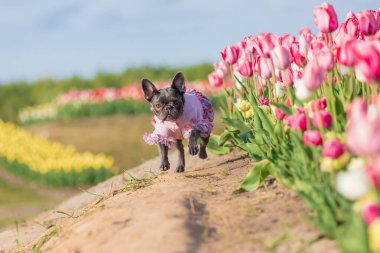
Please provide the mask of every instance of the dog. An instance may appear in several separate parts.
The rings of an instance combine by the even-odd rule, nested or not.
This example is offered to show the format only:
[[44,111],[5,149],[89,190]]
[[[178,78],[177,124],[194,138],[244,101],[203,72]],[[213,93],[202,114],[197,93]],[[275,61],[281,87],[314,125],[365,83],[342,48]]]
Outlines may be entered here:
[[[198,154],[200,159],[207,159],[207,154],[206,147],[208,143],[213,126],[214,114],[212,106],[208,98],[198,91],[185,88],[185,79],[181,71],[174,76],[171,86],[163,89],[157,89],[153,83],[147,79],[142,79],[142,88],[145,98],[151,105],[151,109],[154,114],[152,122],[156,128],[152,134],[144,133],[144,140],[151,145],[156,144],[160,147],[161,161],[160,169],[165,172],[171,167],[168,158],[168,149],[175,146],[179,152],[179,157],[176,172],[185,172],[185,158],[184,147],[182,141],[184,139],[189,139],[189,153],[194,156]],[[202,140],[198,147],[198,139]]]

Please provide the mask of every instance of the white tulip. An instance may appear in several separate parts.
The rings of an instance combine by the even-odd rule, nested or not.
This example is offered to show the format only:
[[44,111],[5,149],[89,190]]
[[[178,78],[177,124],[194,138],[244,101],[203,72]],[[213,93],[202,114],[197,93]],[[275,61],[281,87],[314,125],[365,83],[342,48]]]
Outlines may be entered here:
[[294,85],[296,90],[296,96],[298,99],[305,100],[311,97],[312,93],[312,92],[307,89],[303,82],[302,78],[297,80],[296,80]]
[[353,158],[348,165],[347,168],[350,171],[361,171],[366,167],[366,163],[364,159],[362,158]]
[[370,189],[370,183],[368,178],[364,170],[353,170],[351,171],[342,171],[337,174],[336,181],[336,188],[339,193],[346,198],[350,200],[356,200],[360,198],[366,194]]
[[285,92],[284,94],[283,84],[280,82],[276,82],[275,89],[275,93],[276,97],[280,97],[284,96]]

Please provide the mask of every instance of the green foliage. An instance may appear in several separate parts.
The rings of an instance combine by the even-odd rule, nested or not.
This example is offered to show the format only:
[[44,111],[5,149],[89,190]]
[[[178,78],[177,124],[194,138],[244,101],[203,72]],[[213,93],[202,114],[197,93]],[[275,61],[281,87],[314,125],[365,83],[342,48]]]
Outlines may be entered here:
[[[55,120],[77,118],[94,117],[108,115],[115,115],[119,114],[126,115],[130,115],[144,113],[151,113],[150,104],[144,101],[126,100],[114,100],[112,101],[107,101],[99,103],[94,102],[92,103],[72,103],[57,107],[57,113],[54,117],[50,118],[43,118],[33,119],[32,117],[22,122],[22,125],[26,126],[39,123],[43,123]],[[220,96],[212,96],[210,100],[214,108],[218,108],[221,102]]]
[[[221,146],[236,147],[245,151],[249,156],[255,160],[253,167],[247,175],[236,192],[256,190],[266,177],[270,174],[294,191],[301,197],[314,212],[311,217],[312,222],[328,237],[336,238],[339,228],[346,222],[346,217],[342,215],[350,211],[351,203],[340,196],[336,191],[334,185],[334,175],[320,171],[320,161],[322,160],[321,147],[307,146],[302,143],[302,133],[291,130],[275,118],[273,112],[267,111],[265,106],[258,106],[259,100],[256,94],[247,91],[247,95],[240,95],[249,101],[253,109],[253,117],[242,117],[242,113],[234,108],[227,108],[223,113],[223,121],[227,126],[224,133],[219,137]],[[284,105],[284,100],[283,103],[272,102],[272,104],[282,110],[287,114],[293,114],[292,110]],[[235,105],[234,94],[242,91],[232,90],[229,95]],[[345,120],[341,120],[338,129],[345,124]],[[243,91],[249,89],[243,85]],[[341,110],[340,114],[345,113]]]
[[237,192],[246,191],[252,191],[257,189],[265,180],[269,175],[269,171],[268,168],[270,165],[270,161],[265,159],[255,163],[254,164],[252,168],[246,176],[239,188],[238,187]]
[[211,135],[209,141],[208,146],[207,144],[207,149],[211,152],[215,154],[221,155],[226,154],[230,152],[230,150],[228,147],[224,147],[220,145],[219,146],[220,140],[219,136],[215,135]]
[[69,172],[62,171],[52,171],[45,173],[40,173],[30,170],[28,166],[20,163],[16,161],[10,161],[4,157],[0,157],[0,166],[11,173],[27,179],[41,183],[45,185],[56,187],[83,186],[89,185],[93,185],[103,181],[113,175],[111,171],[104,168],[98,169],[89,168],[79,171],[75,171],[73,170]]
[[92,117],[104,115],[117,114],[128,114],[145,113],[150,112],[150,107],[149,103],[130,100],[124,100],[122,101],[112,101],[101,103],[88,103],[80,105],[72,104],[68,104],[62,107],[59,107],[57,117],[62,119],[82,117]]
[[212,71],[212,65],[207,63],[198,65],[173,68],[174,67],[156,67],[146,66],[129,68],[121,73],[111,73],[101,72],[97,73],[95,77],[87,79],[76,76],[65,79],[42,79],[32,82],[23,82],[25,81],[4,83],[0,85],[0,118],[7,121],[17,122],[18,111],[22,108],[35,105],[49,102],[59,95],[72,89],[90,89],[102,87],[119,87],[139,82],[144,78],[148,78],[153,81],[166,80],[171,80],[177,71],[183,71],[187,81],[206,80],[208,73]]

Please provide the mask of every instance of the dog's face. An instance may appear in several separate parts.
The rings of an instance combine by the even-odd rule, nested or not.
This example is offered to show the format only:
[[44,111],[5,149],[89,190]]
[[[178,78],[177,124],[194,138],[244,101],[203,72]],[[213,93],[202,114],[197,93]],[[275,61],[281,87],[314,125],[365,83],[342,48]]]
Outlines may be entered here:
[[174,78],[171,87],[166,88],[158,90],[153,83],[146,79],[142,79],[142,86],[146,100],[151,103],[153,113],[162,121],[168,120],[173,120],[172,121],[177,119],[182,115],[184,106],[185,81],[183,75],[180,71]]

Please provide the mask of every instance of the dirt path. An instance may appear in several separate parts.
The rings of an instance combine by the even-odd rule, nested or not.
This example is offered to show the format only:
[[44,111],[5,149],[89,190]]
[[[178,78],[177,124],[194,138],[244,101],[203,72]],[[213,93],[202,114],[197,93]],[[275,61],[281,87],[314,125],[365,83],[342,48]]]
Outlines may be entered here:
[[[233,191],[250,168],[250,160],[238,153],[233,153],[222,157],[212,156],[205,161],[187,157],[187,172],[178,175],[172,171],[158,175],[157,169],[158,160],[154,159],[138,167],[128,176],[118,176],[89,190],[63,203],[54,210],[43,214],[21,227],[18,233],[13,229],[0,233],[0,249],[13,252],[25,251],[46,252],[166,252],[290,252],[338,252],[333,241],[321,239],[319,233],[304,217],[308,210],[295,195],[276,182],[268,182],[267,188],[262,187],[255,192],[233,195]],[[176,160],[172,153],[171,159],[173,168]]]

